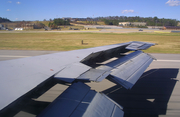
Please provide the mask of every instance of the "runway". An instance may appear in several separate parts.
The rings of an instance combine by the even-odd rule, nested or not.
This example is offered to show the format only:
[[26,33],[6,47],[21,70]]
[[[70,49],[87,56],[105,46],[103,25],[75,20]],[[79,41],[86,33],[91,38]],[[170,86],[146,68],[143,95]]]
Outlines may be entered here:
[[154,33],[152,32],[161,33],[168,33],[172,32],[169,30],[165,30],[153,29],[143,28],[142,31],[138,31],[142,28],[125,28],[115,29],[117,28],[113,29],[114,28],[110,29],[99,29],[93,28],[95,29],[85,30],[64,30],[56,31],[58,30],[44,31],[27,31],[29,30],[25,31],[27,30],[21,31],[0,31],[0,33],[130,33],[137,32],[142,33],[140,32],[145,32]]
[[[124,113],[125,111],[124,117],[179,117],[180,113],[180,82],[179,84],[180,76],[179,70],[180,68],[180,54],[149,54],[156,58],[148,68],[131,90],[127,90],[122,87],[111,82],[106,79],[99,83],[91,82],[93,83],[86,83],[94,90],[104,93],[119,104],[124,107]],[[59,95],[65,90],[68,86],[60,84],[57,84],[40,97],[36,99],[32,99],[32,101],[24,108],[14,116],[17,117],[24,117],[22,116],[31,117],[35,117],[39,111],[43,109]],[[27,57],[40,55],[54,53],[58,51],[34,51],[4,50],[0,50],[0,61]]]

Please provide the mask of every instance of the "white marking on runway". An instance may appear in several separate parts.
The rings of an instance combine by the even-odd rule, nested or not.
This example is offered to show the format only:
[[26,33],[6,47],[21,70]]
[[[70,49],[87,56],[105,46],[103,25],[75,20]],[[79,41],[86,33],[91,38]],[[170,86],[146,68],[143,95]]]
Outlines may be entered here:
[[0,55],[0,57],[13,57],[11,58],[15,57],[20,58],[29,57],[31,56],[18,56],[6,55]]
[[160,60],[155,60],[153,61],[164,62],[180,62],[180,60],[162,60],[158,59]]

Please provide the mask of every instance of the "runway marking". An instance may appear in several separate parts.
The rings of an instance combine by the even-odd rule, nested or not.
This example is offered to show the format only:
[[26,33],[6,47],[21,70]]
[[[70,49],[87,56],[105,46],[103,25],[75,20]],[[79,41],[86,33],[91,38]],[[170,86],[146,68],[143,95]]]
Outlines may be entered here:
[[164,62],[180,62],[180,60],[159,60],[161,59],[157,60],[159,59],[153,61]]
[[31,56],[18,56],[6,55],[0,55],[0,57],[11,57],[9,58],[13,57],[12,58],[16,57],[19,58],[29,57]]

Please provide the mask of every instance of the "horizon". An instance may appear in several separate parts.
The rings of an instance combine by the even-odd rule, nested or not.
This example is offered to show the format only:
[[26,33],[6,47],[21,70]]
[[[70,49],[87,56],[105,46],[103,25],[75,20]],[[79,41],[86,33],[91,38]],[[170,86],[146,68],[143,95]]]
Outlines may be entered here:
[[[50,19],[43,19],[43,20],[16,20],[16,21],[12,21],[12,20],[10,20],[11,22],[21,22],[21,21],[26,21],[27,22],[30,21],[30,22],[34,22],[34,21],[44,21],[45,20],[45,21],[50,21],[50,19],[52,20],[54,20],[54,19],[59,19],[60,18],[61,20],[62,18],[72,18],[72,19],[79,18],[79,19],[86,19],[87,18],[95,19],[100,17],[94,17],[94,18],[91,17],[82,18],[82,17],[59,17],[59,18],[50,18]],[[140,16],[129,16],[129,17],[140,17],[140,18],[154,18],[154,17],[140,17]],[[176,20],[177,21],[180,22],[180,20],[177,20],[177,19],[172,19],[172,18],[164,18],[164,19]],[[106,17],[115,17],[115,16],[106,16],[106,17],[103,17],[102,15],[101,17],[106,18]],[[157,17],[158,19],[163,19],[163,18],[159,18]],[[124,17],[128,17],[128,16],[124,16]],[[118,17],[121,17],[121,16],[118,16]],[[4,17],[1,17],[1,18],[4,18]],[[7,17],[6,19],[8,19]],[[156,17],[156,16],[155,17]]]
[[[81,19],[85,19],[89,18],[93,19],[100,18],[112,17],[116,17],[117,16],[108,16],[102,17],[104,16],[101,16],[97,17],[93,17],[95,18],[91,17],[85,17],[87,18],[78,17],[65,17],[53,18],[40,20],[17,20],[15,21],[9,20],[13,22],[26,21],[33,21],[31,22],[36,21],[45,21],[43,20],[47,21],[50,21],[50,19],[52,20],[57,19],[61,18],[60,19],[64,18],[68,18],[72,19],[70,18],[74,19],[78,18]],[[159,19],[163,19],[163,18],[159,18],[157,16],[151,17],[147,17],[133,16],[123,16],[124,17],[134,17],[147,18],[152,18],[156,17]],[[177,20],[175,21],[180,21],[180,20],[169,18],[165,18],[164,19]],[[122,16],[118,16],[118,17],[122,17]],[[0,17],[3,18],[5,17]],[[7,17],[6,19],[8,19]]]
[[98,17],[119,16],[135,17],[137,16],[145,18],[152,17],[157,17],[160,19],[164,18],[167,19],[174,19],[180,21],[180,16],[178,15],[180,10],[180,0],[157,0],[159,1],[151,0],[144,1],[142,0],[130,0],[124,1],[114,0],[110,1],[106,0],[102,1],[100,0],[98,1],[94,0],[90,1],[84,0],[85,1],[79,0],[75,1],[71,0],[60,0],[62,1],[56,0],[51,1],[49,0],[37,0],[39,1],[33,0],[25,0],[27,1],[19,0],[6,0],[1,3],[0,11],[0,17],[10,19],[8,20],[15,21],[43,21],[44,19],[48,20],[50,19],[67,17],[76,18],[88,18],[86,17],[94,18]]

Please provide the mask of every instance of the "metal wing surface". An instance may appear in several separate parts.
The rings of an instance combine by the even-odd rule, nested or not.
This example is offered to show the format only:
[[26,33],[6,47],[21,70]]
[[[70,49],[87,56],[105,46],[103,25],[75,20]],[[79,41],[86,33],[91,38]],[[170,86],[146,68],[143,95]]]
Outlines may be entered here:
[[55,117],[59,116],[66,117],[118,117],[123,116],[124,112],[122,110],[123,108],[115,102],[109,98],[105,95],[97,92],[93,90],[90,90],[90,87],[80,82],[76,83],[74,83],[66,90],[51,103],[45,110],[38,115],[38,117]]
[[[156,44],[151,43],[141,42],[126,42],[128,43],[123,43],[92,48],[58,53],[20,59],[4,61],[0,61],[0,94],[0,112],[3,112],[12,103],[32,90],[46,82],[51,78],[55,78],[59,80],[71,83],[75,81],[94,81],[99,82],[103,80],[104,78],[108,77],[128,89],[132,88],[132,87],[144,71],[152,61],[152,57],[138,50],[142,49],[146,49],[151,46]],[[123,54],[132,50],[136,51],[128,55]],[[130,74],[126,73],[130,70]],[[106,61],[111,60],[111,62]],[[112,61],[111,59],[115,59]]]

